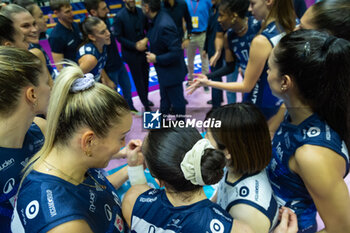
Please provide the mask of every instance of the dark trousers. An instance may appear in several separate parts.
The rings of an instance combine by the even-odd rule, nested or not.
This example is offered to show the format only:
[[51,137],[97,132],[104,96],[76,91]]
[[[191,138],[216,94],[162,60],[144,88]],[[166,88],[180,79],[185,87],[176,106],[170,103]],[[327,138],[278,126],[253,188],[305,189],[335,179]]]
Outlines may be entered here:
[[[211,88],[212,106],[214,108],[220,107],[222,102],[223,102],[223,91],[219,89],[213,88]],[[221,68],[223,64],[223,54],[217,62],[216,65],[217,66],[211,67],[211,72],[213,72]],[[214,81],[218,81],[222,82],[222,77],[217,77],[212,79]]]
[[172,86],[166,87],[161,86],[163,85],[158,86],[160,87],[160,98],[161,96],[160,105],[160,109],[162,114],[164,114],[168,115],[169,113],[171,105],[172,106],[174,114],[176,114],[185,115],[186,111],[186,104],[184,96],[182,83],[180,83],[180,84]]
[[135,86],[140,99],[145,108],[149,108],[148,100],[149,72],[149,65],[146,59],[146,56],[142,54],[135,54],[135,56],[124,58],[128,65],[130,69]]

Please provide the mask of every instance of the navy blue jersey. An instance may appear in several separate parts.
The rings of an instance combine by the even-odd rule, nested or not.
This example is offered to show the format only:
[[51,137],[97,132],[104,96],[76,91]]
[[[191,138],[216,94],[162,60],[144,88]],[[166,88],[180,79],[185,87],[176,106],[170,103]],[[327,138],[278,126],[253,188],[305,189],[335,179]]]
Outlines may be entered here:
[[32,123],[24,139],[22,148],[6,148],[0,147],[0,215],[0,232],[9,232],[10,228],[10,224],[11,218],[13,211],[14,201],[15,195],[17,192],[21,178],[20,174],[22,170],[29,160],[42,146],[44,142],[44,136],[41,131],[39,127],[34,123]]
[[242,176],[240,179],[233,183],[229,182],[227,179],[228,172],[226,171],[224,176],[222,180],[220,181],[217,193],[217,203],[224,209],[229,212],[232,206],[239,204],[244,204],[249,205],[255,208],[264,214],[270,221],[270,230],[276,225],[278,218],[278,212],[279,210],[277,202],[275,198],[269,181],[265,170],[264,170],[256,174],[250,176],[246,175]]
[[65,27],[59,22],[57,22],[56,26],[55,26],[50,35],[48,40],[51,48],[51,51],[55,53],[63,54],[65,59],[70,59],[68,60],[76,61],[76,54],[78,47],[82,42],[81,38],[82,38],[79,28],[77,23],[73,22],[72,25],[73,30],[71,30]]
[[88,72],[93,74],[96,81],[99,81],[101,77],[101,73],[104,68],[106,64],[107,58],[107,45],[103,46],[103,50],[101,54],[92,42],[88,43],[79,48],[79,50],[77,54],[77,61],[82,57],[85,55],[93,55],[97,60],[98,61],[96,66],[90,71]]
[[[255,86],[250,93],[245,93],[243,99],[244,102],[249,102],[254,104],[259,107],[262,112],[267,120],[277,113],[279,108],[282,103],[282,101],[273,95],[269,86],[267,79],[268,73],[267,75],[268,66],[266,61],[265,65],[260,77]],[[276,26],[275,22],[271,22],[262,32],[261,35],[266,37],[269,41],[273,48],[285,34],[285,32],[279,30],[280,27]]]
[[[11,229],[13,233],[26,232],[46,232],[57,226],[70,221],[79,220],[83,220],[87,222],[93,232],[98,233],[113,232],[117,233],[122,232],[127,232],[125,222],[122,218],[120,200],[114,188],[100,170],[91,168],[88,172],[89,176],[80,184],[76,186],[58,177],[38,172],[34,170],[25,178],[17,198],[13,219],[11,225]],[[92,176],[100,185],[104,185],[105,189],[100,187],[90,176]],[[90,187],[83,184],[93,185],[97,187]]]
[[179,232],[183,233],[190,232],[218,232],[222,233],[231,232],[233,221],[232,217],[225,211],[221,207],[207,199],[201,201],[191,205],[175,207],[171,204],[166,195],[164,190],[156,189],[150,189],[139,196],[136,201],[133,209],[131,223],[131,232],[135,233],[156,232],[172,233]]
[[40,50],[44,55],[45,56],[46,64],[48,70],[52,78],[55,79],[56,75],[56,74],[52,66],[51,65],[50,59],[46,52],[42,47],[40,44],[36,44],[30,43],[29,48],[29,50],[36,48]]
[[301,178],[296,174],[290,171],[288,163],[290,159],[298,148],[306,144],[316,145],[328,148],[334,151],[344,158],[346,162],[346,175],[349,170],[349,156],[346,146],[337,133],[328,126],[325,122],[321,120],[317,114],[314,114],[298,125],[294,125],[290,123],[288,114],[283,122],[282,122],[273,139],[272,145],[273,151],[273,157],[267,169],[270,181],[278,202],[282,205],[289,207],[297,214],[299,226],[299,230],[306,229],[313,225],[316,225],[316,207]]
[[229,47],[232,51],[234,54],[237,61],[243,72],[244,74],[245,69],[246,69],[249,58],[249,54],[250,46],[251,42],[261,28],[261,22],[256,20],[253,16],[249,16],[251,17],[248,17],[248,30],[245,35],[241,37],[237,36],[237,35],[234,30],[230,28],[227,32],[227,37],[229,45]]

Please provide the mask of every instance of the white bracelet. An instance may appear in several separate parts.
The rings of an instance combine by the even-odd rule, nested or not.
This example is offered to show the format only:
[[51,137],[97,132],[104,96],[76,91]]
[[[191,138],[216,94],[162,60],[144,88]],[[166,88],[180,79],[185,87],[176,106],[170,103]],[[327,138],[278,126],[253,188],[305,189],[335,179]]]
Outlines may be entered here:
[[140,166],[128,166],[128,172],[129,180],[131,184],[131,185],[142,184],[146,184],[147,182],[144,172],[144,168],[143,165],[138,165]]

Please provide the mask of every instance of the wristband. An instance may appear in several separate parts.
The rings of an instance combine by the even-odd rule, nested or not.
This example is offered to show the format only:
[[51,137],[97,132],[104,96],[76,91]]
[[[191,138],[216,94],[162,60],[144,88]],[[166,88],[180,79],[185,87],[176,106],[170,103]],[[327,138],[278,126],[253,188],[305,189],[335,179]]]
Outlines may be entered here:
[[129,180],[131,184],[131,185],[142,184],[146,184],[147,182],[144,172],[144,168],[143,165],[138,165],[140,166],[128,166],[128,172]]

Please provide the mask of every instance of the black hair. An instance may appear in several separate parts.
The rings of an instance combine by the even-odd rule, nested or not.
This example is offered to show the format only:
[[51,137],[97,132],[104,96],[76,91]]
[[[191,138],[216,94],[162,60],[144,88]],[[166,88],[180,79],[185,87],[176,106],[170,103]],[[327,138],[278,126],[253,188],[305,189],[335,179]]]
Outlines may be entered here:
[[222,9],[226,12],[234,13],[235,12],[241,18],[245,18],[247,14],[250,2],[248,1],[250,0],[222,0],[220,3],[220,9]]
[[235,103],[222,106],[208,113],[206,118],[214,118],[217,120],[221,121],[221,128],[210,128],[208,129],[220,150],[226,149],[231,156],[231,158],[228,162],[228,166],[237,174],[245,175],[246,174],[253,174],[262,170],[267,166],[271,159],[272,151],[271,141],[266,119],[260,110],[255,105],[248,103]]
[[52,10],[53,11],[60,11],[62,7],[69,7],[70,5],[70,0],[50,0],[50,7]]
[[349,89],[350,85],[349,77],[350,71],[350,43],[349,41],[331,36],[326,33],[313,30],[299,30],[289,34],[282,38],[274,51],[275,61],[281,75],[289,75],[296,85],[302,101],[311,107],[314,112],[327,122],[330,127],[336,131],[345,142],[349,143],[349,123],[346,119],[349,112],[349,101],[350,93]]
[[91,10],[97,10],[99,6],[99,3],[104,1],[102,0],[84,0],[84,3],[86,10],[90,13]]
[[143,4],[148,4],[149,7],[152,12],[159,12],[161,8],[161,1],[159,0],[142,0]]
[[312,6],[313,17],[311,20],[312,24],[316,26],[320,30],[326,30],[336,36],[350,41],[350,0],[324,0],[319,2]]
[[[142,149],[148,167],[152,175],[156,178],[166,183],[166,187],[177,192],[197,191],[201,186],[192,184],[190,181],[186,180],[182,171],[180,165],[186,153],[202,138],[198,131],[194,128],[164,128],[162,129],[151,130],[145,140],[145,144]],[[204,183],[208,185],[217,183],[223,176],[223,169],[225,166],[225,157],[223,153],[214,149],[206,149],[201,159],[201,172]]]
[[16,33],[18,33],[16,29],[13,24],[12,20],[2,15],[0,15],[0,45],[3,45],[6,41],[15,42],[14,36],[15,38]]

